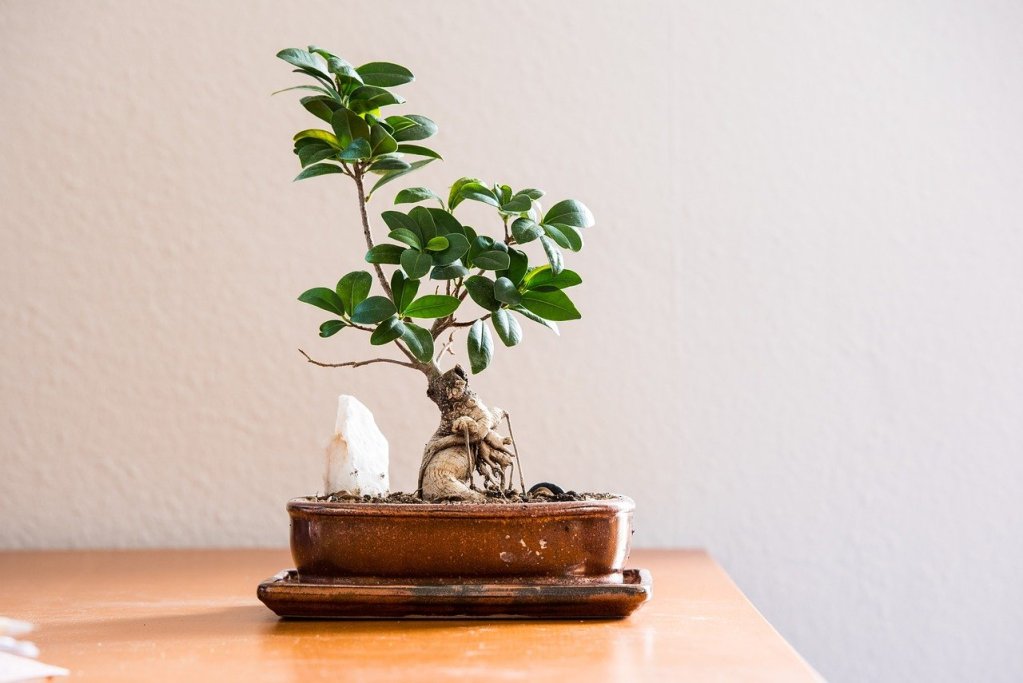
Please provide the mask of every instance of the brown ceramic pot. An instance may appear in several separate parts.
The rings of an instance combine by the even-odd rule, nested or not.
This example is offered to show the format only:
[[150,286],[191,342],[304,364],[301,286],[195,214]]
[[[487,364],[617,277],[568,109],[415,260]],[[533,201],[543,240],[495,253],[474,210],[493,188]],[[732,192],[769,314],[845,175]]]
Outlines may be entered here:
[[489,581],[527,577],[556,580],[567,576],[582,581],[620,582],[630,547],[634,502],[625,496],[606,500],[495,505],[465,504],[381,504],[320,502],[302,498],[290,501],[287,506],[291,519],[291,549],[299,576],[305,581],[328,580],[339,577],[362,577],[379,579],[416,578],[450,579],[462,582]]

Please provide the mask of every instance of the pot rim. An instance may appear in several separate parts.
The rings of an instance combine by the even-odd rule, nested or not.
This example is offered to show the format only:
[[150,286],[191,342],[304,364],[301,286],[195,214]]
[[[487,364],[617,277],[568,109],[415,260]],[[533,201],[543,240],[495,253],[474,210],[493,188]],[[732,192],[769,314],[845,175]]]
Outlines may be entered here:
[[591,514],[605,515],[611,512],[615,514],[630,513],[636,509],[634,500],[624,495],[614,494],[615,498],[574,501],[556,501],[540,503],[481,504],[475,503],[395,503],[315,501],[305,497],[293,498],[287,502],[287,511],[293,515],[360,516],[371,517],[433,517],[482,518],[498,519],[561,516],[581,516]]

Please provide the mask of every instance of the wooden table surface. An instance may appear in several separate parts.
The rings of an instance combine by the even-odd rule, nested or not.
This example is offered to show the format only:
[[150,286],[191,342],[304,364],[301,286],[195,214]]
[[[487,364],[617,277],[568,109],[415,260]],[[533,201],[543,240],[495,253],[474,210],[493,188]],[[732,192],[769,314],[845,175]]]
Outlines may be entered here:
[[0,614],[37,623],[32,638],[40,648],[42,661],[72,669],[71,680],[115,682],[120,681],[354,681],[401,680],[424,681],[645,681],[700,680],[814,681],[821,680],[746,599],[718,565],[703,551],[634,551],[628,566],[650,568],[654,579],[654,598],[629,619],[620,621],[281,621],[255,598],[257,583],[292,564],[287,550],[166,551],[0,552]]

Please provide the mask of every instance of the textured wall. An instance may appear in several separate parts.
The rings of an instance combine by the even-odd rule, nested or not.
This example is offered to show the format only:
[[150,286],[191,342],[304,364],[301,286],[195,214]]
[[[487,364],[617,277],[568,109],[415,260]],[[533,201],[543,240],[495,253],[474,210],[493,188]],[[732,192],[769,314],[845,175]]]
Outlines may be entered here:
[[419,378],[397,367],[327,372],[302,363],[297,346],[331,360],[370,354],[360,338],[317,339],[318,315],[293,297],[359,264],[363,252],[351,190],[332,176],[295,184],[289,136],[308,120],[292,97],[267,94],[298,81],[272,55],[281,47],[317,42],[358,61],[388,58],[411,66],[420,80],[406,89],[412,107],[441,123],[436,145],[447,158],[415,179],[438,188],[466,173],[583,199],[599,218],[585,252],[571,261],[589,282],[575,292],[585,320],[564,326],[560,340],[532,325],[521,348],[497,350],[496,365],[473,383],[484,398],[513,412],[529,478],[627,492],[638,500],[638,545],[707,545],[787,638],[832,680],[1017,680],[1023,673],[1020,523],[1023,474],[1023,242],[1019,200],[1023,184],[1023,11],[1014,3],[470,2],[0,2],[2,288],[0,547],[275,545],[286,543],[285,499],[315,490],[338,392],[357,394],[375,411],[392,444],[394,485],[412,487],[421,445],[436,424]]

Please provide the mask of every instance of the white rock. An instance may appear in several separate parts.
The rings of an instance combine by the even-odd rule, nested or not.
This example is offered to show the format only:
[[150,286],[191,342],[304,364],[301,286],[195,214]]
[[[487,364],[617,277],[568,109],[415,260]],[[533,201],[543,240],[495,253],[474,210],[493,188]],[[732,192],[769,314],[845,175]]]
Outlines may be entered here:
[[334,436],[326,448],[325,494],[344,490],[357,495],[386,495],[389,490],[388,459],[388,442],[377,426],[370,410],[353,396],[340,395]]

